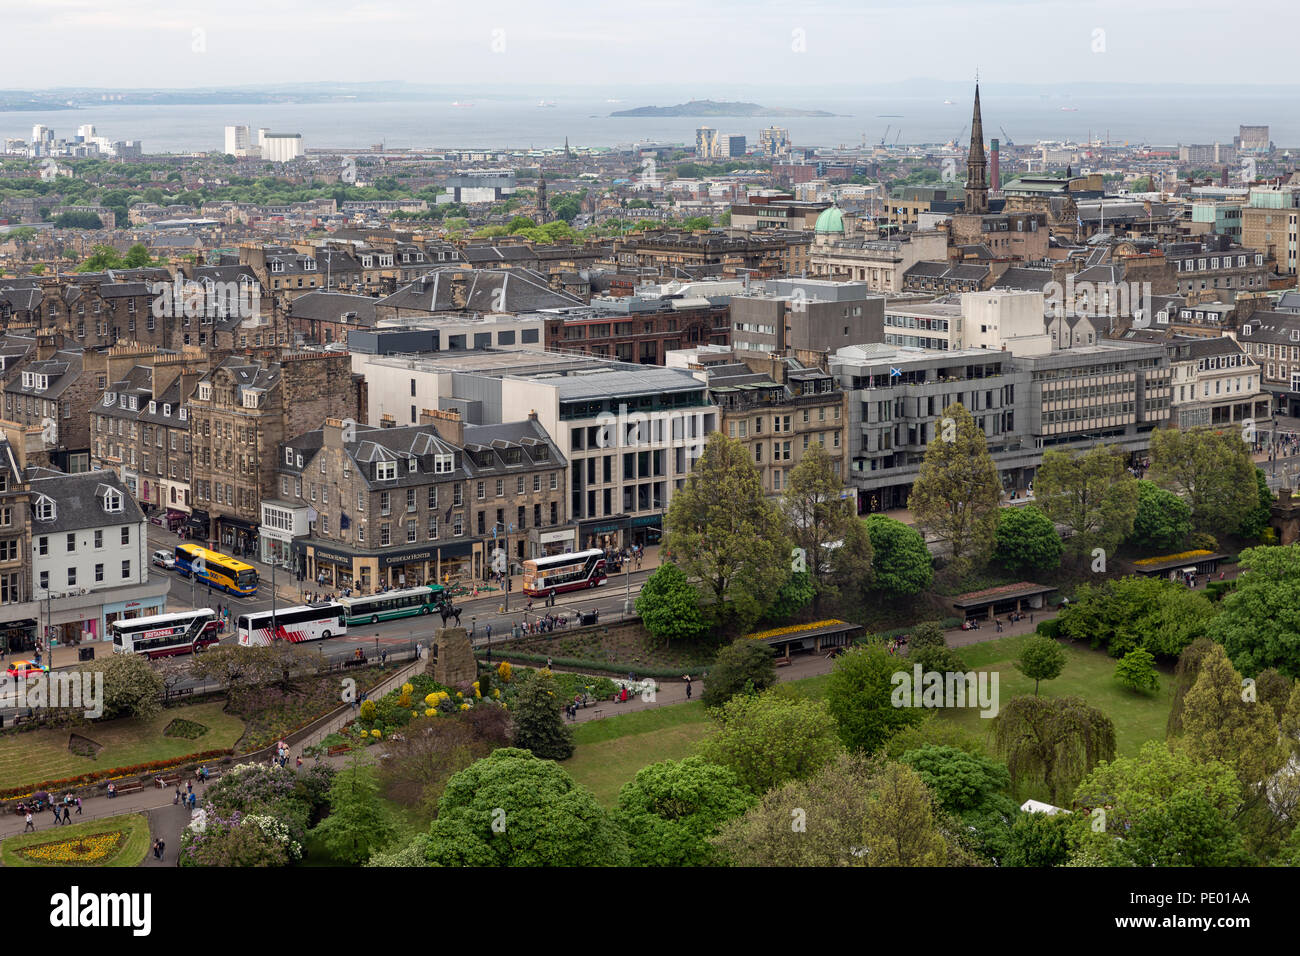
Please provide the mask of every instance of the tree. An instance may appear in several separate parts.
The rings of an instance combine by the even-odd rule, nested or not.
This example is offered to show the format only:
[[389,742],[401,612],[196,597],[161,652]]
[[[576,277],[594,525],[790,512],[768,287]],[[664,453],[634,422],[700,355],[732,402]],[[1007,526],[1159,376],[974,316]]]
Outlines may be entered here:
[[1138,480],[1138,503],[1131,539],[1136,546],[1144,551],[1165,553],[1178,547],[1192,530],[1190,506],[1178,496],[1148,480]]
[[713,842],[731,865],[784,867],[869,866],[937,866],[948,861],[948,848],[935,820],[932,799],[917,774],[908,767],[841,755],[805,780],[793,780],[763,796],[754,808],[725,825]]
[[113,654],[81,665],[77,669],[82,673],[102,675],[103,687],[102,714],[98,717],[105,720],[123,717],[146,719],[156,716],[162,709],[161,699],[165,690],[163,680],[143,656],[132,654]]
[[429,829],[425,860],[440,866],[563,866],[574,867],[627,865],[629,858],[626,837],[590,792],[576,784],[560,765],[516,748],[501,748],[452,777],[439,803],[438,816]]
[[754,794],[761,794],[790,780],[805,778],[816,772],[840,751],[833,718],[821,701],[791,698],[768,692],[757,696],[739,695],[726,702],[716,713],[720,726],[700,744],[699,753],[706,760],[732,770],[742,787]]
[[900,660],[879,646],[857,646],[837,658],[826,687],[825,698],[828,710],[836,722],[840,738],[848,749],[870,754],[880,749],[893,734],[904,728],[918,724],[924,717],[920,708],[894,706],[892,698],[894,688],[893,675],[901,669]]
[[1267,484],[1267,477],[1263,471],[1256,466],[1255,475],[1258,493],[1258,504],[1246,514],[1237,530],[1239,536],[1248,540],[1262,540],[1270,528],[1271,506],[1276,499]]
[[921,526],[949,545],[953,562],[964,568],[971,560],[985,558],[991,549],[998,520],[998,509],[1002,491],[997,469],[988,451],[984,432],[963,405],[955,402],[944,409],[937,434],[929,442],[908,502],[908,508]]
[[1089,555],[1099,547],[1107,554],[1113,554],[1121,541],[1131,533],[1137,506],[1137,481],[1126,471],[1123,456],[1107,446],[1097,445],[1078,456],[1047,449],[1035,479],[1035,499],[1054,524],[1063,526],[1073,532],[1066,543],[1067,552],[1077,559]]
[[390,757],[378,763],[379,780],[386,797],[404,806],[424,808],[432,817],[450,777],[498,748],[511,746],[509,712],[499,706],[480,706],[448,716],[421,717],[410,721],[400,740],[389,740],[386,745]]
[[903,753],[899,761],[915,770],[942,809],[957,816],[976,814],[991,808],[1010,812],[1015,810],[1004,795],[1010,784],[1010,776],[1006,766],[985,756],[973,754],[956,747],[930,745]]
[[909,653],[913,653],[928,646],[948,647],[946,636],[941,623],[937,621],[927,621],[919,624],[914,628],[908,639]]
[[1292,678],[1300,677],[1300,545],[1294,544],[1283,547],[1256,547],[1241,552],[1239,563],[1242,573],[1237,580],[1237,587],[1220,602],[1221,611],[1205,629],[1206,636],[1223,645],[1235,667],[1245,676],[1253,676],[1265,668],[1271,667]]
[[1182,735],[1186,695],[1195,684],[1201,666],[1210,650],[1215,646],[1215,642],[1204,636],[1194,640],[1181,652],[1176,663],[1173,681],[1171,709],[1167,722],[1166,737],[1170,739]]
[[107,245],[99,245],[94,248],[90,257],[77,268],[76,272],[99,272],[109,269],[119,269],[124,267],[124,261],[115,248]]
[[527,750],[544,759],[563,760],[571,756],[574,748],[571,729],[564,723],[559,689],[554,678],[547,671],[534,672],[517,693],[512,706],[515,747]]
[[780,624],[788,621],[813,602],[817,595],[816,589],[811,577],[807,571],[796,571],[789,575],[773,596],[763,615],[763,620],[773,624]]
[[893,595],[914,595],[929,587],[933,578],[933,561],[922,536],[914,529],[894,519],[878,514],[867,516],[865,522],[873,554],[874,588]]
[[645,582],[636,600],[635,607],[643,625],[655,638],[663,640],[666,647],[675,638],[679,640],[691,640],[704,632],[705,626],[699,607],[699,595],[678,566],[670,561],[660,565]]
[[[1097,767],[1080,782],[1074,794],[1074,804],[1082,808],[1069,819],[1070,841],[1077,847],[1094,851],[1102,861],[1113,865],[1205,865],[1214,856],[1213,847],[1226,848],[1234,842],[1230,824],[1241,807],[1241,790],[1231,767],[1215,759],[1202,760],[1158,741],[1147,741],[1136,757],[1120,757]],[[1207,826],[1207,810],[1217,818],[1218,824]],[[1104,808],[1100,815],[1087,812],[1098,807]]]
[[1134,691],[1144,693],[1153,693],[1159,690],[1160,682],[1154,665],[1155,659],[1145,648],[1137,647],[1127,653],[1116,665],[1114,676],[1118,683]]
[[713,224],[712,220],[706,216],[698,216],[685,219],[682,225],[684,229],[689,231],[700,230],[707,230],[712,228]]
[[1111,656],[1120,657],[1139,645],[1158,656],[1175,657],[1203,631],[1220,610],[1203,592],[1190,590],[1181,583],[1161,578],[1130,576],[1109,581],[1099,586],[1084,584],[1077,589],[1075,598],[1059,617],[1059,635],[1070,639],[1087,641],[1094,647],[1106,646]]
[[1187,693],[1182,717],[1183,733],[1179,743],[1191,757],[1202,762],[1216,760],[1233,767],[1244,788],[1255,793],[1285,762],[1289,754],[1281,741],[1276,713],[1273,708],[1259,703],[1257,699],[1246,699],[1240,674],[1233,668],[1223,647],[1215,645],[1207,649],[1194,685]]
[[349,766],[336,774],[329,793],[330,814],[312,831],[341,865],[355,866],[365,862],[374,852],[383,848],[393,836],[394,828],[378,797],[378,788],[373,767],[360,765],[361,750],[353,751]]
[[1188,502],[1194,528],[1212,532],[1217,529],[1236,528],[1259,503],[1258,484],[1249,448],[1236,428],[1220,431],[1204,429],[1157,429],[1151,433],[1151,476],[1154,481],[1178,493]]
[[773,649],[760,641],[742,638],[720,649],[708,673],[702,696],[705,707],[712,708],[720,706],[738,694],[754,694],[762,692],[776,683],[775,661]]
[[728,769],[692,756],[680,761],[668,760],[643,767],[632,781],[622,787],[614,819],[627,832],[632,866],[711,866],[717,864],[717,850],[708,842],[725,822],[746,812],[757,800],[746,792]]
[[1064,814],[1032,813],[1021,813],[1016,816],[1007,837],[1006,850],[1000,862],[1007,867],[1051,867],[1063,864],[1069,855],[1067,832],[1070,818]]
[[142,243],[136,243],[129,248],[123,259],[124,266],[128,268],[139,268],[152,265],[154,261],[149,252],[148,248]]
[[690,580],[699,582],[715,601],[712,611],[720,617],[730,616],[743,624],[755,621],[788,574],[789,543],[782,532],[778,513],[765,497],[760,476],[743,444],[717,431],[710,436],[703,453],[682,488],[674,494],[668,515],[665,547]]
[[1035,504],[1000,509],[995,535],[995,557],[1012,572],[1048,571],[1059,567],[1064,545],[1051,520]]
[[1050,801],[1056,803],[1071,792],[1082,778],[1102,761],[1115,759],[1115,728],[1110,718],[1078,697],[1052,698],[1016,696],[1005,706],[994,720],[994,741],[997,752],[1005,759],[1017,794],[1030,785],[1043,785]]
[[1015,662],[1016,668],[1027,677],[1035,681],[1035,696],[1038,696],[1039,685],[1042,680],[1052,680],[1058,677],[1064,668],[1067,658],[1064,650],[1056,640],[1042,635],[1034,634],[1029,637],[1021,648],[1020,656]]
[[99,216],[92,212],[64,212],[55,217],[53,224],[56,228],[67,229],[82,229],[97,230],[103,228],[103,223]]
[[815,589],[813,607],[819,614],[824,598],[836,598],[842,585],[858,590],[870,584],[871,549],[870,541],[857,518],[851,497],[847,496],[836,464],[821,443],[813,443],[806,449],[800,462],[789,474],[781,505],[789,534],[797,550],[798,562],[812,579]]

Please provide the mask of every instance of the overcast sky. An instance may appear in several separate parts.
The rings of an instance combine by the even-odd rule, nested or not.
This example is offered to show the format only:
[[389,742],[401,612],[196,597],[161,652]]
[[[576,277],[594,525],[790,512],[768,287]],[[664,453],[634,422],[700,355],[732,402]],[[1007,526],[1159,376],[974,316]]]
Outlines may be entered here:
[[[1295,8],[1278,0],[1136,0],[513,0],[487,3],[389,0],[221,0],[0,0],[0,20],[6,40],[3,88],[40,89],[67,85],[134,88],[388,80],[461,85],[477,79],[496,85],[630,87],[643,84],[682,87],[702,98],[752,83],[756,89],[804,86],[856,88],[914,77],[966,82],[979,70],[982,78],[998,83],[1179,82],[1294,83]],[[1193,73],[1216,68],[1241,68],[1238,73]]]

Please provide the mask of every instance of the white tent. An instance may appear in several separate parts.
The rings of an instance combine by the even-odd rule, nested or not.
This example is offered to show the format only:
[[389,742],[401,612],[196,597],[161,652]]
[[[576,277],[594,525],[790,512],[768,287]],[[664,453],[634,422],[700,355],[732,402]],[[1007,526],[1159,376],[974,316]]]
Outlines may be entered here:
[[1068,810],[1046,803],[1031,799],[1028,799],[1020,808],[1023,812],[1034,813],[1044,813],[1048,815],[1054,815],[1062,813],[1071,813]]

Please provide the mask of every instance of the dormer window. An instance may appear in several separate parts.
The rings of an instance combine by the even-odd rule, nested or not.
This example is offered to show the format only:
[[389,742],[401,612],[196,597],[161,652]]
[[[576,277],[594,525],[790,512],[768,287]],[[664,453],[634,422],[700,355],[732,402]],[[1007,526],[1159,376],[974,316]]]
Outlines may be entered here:
[[418,463],[416,458],[414,456],[408,460],[408,473],[416,473],[417,471]]
[[280,273],[284,272],[284,263],[279,260],[273,260],[270,265],[271,265],[270,271],[274,273]]
[[166,417],[170,417],[172,413],[172,407],[170,403],[165,403],[163,406],[163,415]]
[[454,455],[448,454],[440,454],[435,456],[435,474],[448,474],[454,472]]
[[285,448],[285,464],[292,465],[294,461],[294,454],[292,448]]
[[157,404],[155,400],[151,400],[148,405],[148,412],[151,414],[156,414],[157,410]]
[[200,400],[207,401],[211,399],[211,387],[210,383],[200,383],[198,390],[198,396]]
[[1248,325],[1242,327],[1242,332],[1243,336],[1247,336],[1251,335],[1252,327]]
[[182,421],[187,421],[188,417],[188,412],[186,407],[182,406],[179,411],[179,419]]
[[36,519],[42,521],[51,521],[55,519],[57,512],[57,507],[54,500],[44,495],[40,495],[35,503],[34,508]]
[[138,399],[134,396],[129,397],[129,409],[132,411],[138,411]]
[[122,496],[114,490],[108,490],[104,496],[104,510],[109,513],[120,513],[122,510]]
[[396,461],[382,461],[375,464],[375,480],[395,480],[397,476],[396,471]]

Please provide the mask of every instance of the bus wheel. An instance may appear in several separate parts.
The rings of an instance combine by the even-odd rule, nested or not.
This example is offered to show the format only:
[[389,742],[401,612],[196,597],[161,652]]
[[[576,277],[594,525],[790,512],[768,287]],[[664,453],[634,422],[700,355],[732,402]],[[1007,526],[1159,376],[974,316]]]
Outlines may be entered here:
[[328,630],[322,631],[322,639],[329,639],[333,634]]
[[379,619],[377,615],[372,615],[370,622],[373,626],[378,623]]
[[429,614],[431,609],[429,605],[425,604],[427,605],[422,606],[421,610],[421,614],[425,615]]

